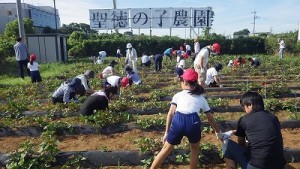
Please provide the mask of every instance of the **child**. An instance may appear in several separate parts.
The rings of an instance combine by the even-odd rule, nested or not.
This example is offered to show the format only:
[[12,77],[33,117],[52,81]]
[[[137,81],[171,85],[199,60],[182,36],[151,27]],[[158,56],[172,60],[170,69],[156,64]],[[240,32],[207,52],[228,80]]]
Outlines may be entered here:
[[151,63],[149,56],[144,53],[143,54],[143,55],[141,59],[142,63],[141,66],[143,66],[150,67]]
[[120,48],[118,47],[116,55],[118,59],[119,63],[120,61],[120,59],[122,56]]
[[257,67],[261,64],[260,63],[259,59],[258,59],[254,57],[255,58],[248,58],[248,60],[250,63],[250,65],[248,66],[253,67]]
[[218,75],[218,72],[223,69],[223,68],[222,64],[218,63],[215,64],[215,65],[207,70],[207,74],[205,84],[209,87],[220,87],[220,79]]
[[79,102],[78,98],[77,98],[76,94],[83,95],[85,92],[84,86],[81,84],[81,80],[77,78],[74,78],[74,79],[63,82],[59,88],[53,93],[52,97],[52,101],[54,104],[57,103],[70,103],[72,99],[75,102]]
[[163,139],[164,144],[162,149],[156,157],[151,165],[150,169],[156,169],[160,167],[166,157],[169,155],[176,145],[180,144],[182,138],[185,136],[187,137],[190,143],[191,150],[190,161],[190,168],[194,169],[198,168],[197,164],[198,164],[199,149],[199,144],[201,137],[201,122],[198,113],[201,111],[205,113],[211,126],[213,127],[219,139],[223,139],[223,134],[219,128],[213,116],[210,111],[210,108],[206,100],[202,94],[205,92],[203,87],[200,86],[197,81],[198,75],[196,71],[192,69],[187,69],[182,76],[181,86],[183,90],[174,95],[172,99],[170,108],[167,116],[165,133]]
[[129,65],[126,65],[125,68],[125,72],[127,73],[127,77],[131,80],[132,80],[133,84],[134,84],[138,85],[142,83],[142,80],[141,82],[140,78],[137,73],[135,73]]
[[106,78],[115,74],[114,70],[114,66],[119,63],[115,61],[113,60],[112,60],[109,65],[105,68],[99,76],[99,77],[103,79],[104,78]]
[[183,56],[181,55],[179,59],[179,61],[176,68],[177,75],[177,79],[178,78],[182,77],[180,76],[183,75],[185,66],[185,60]]
[[31,81],[33,83],[38,82],[38,85],[39,93],[43,92],[42,91],[42,86],[40,82],[42,82],[42,81],[39,70],[39,65],[36,61],[36,56],[35,54],[31,54],[30,57],[30,61],[27,65],[27,67],[30,71]]
[[97,92],[94,93],[86,99],[80,108],[80,113],[81,111],[82,115],[87,116],[92,115],[94,112],[94,110],[104,110],[108,109],[108,104],[110,100],[113,96],[117,94],[117,89],[109,86],[104,86],[102,89]]
[[88,70],[83,74],[81,74],[75,77],[76,78],[80,79],[81,81],[81,83],[84,87],[87,95],[89,95],[93,93],[94,92],[90,87],[89,83],[89,79],[95,78],[94,77],[95,74],[93,70]]
[[98,58],[96,63],[98,64],[102,64],[104,61],[107,54],[106,51],[100,51],[99,54]]
[[233,65],[236,67],[246,63],[245,59],[241,57],[237,57],[239,58],[235,59]]

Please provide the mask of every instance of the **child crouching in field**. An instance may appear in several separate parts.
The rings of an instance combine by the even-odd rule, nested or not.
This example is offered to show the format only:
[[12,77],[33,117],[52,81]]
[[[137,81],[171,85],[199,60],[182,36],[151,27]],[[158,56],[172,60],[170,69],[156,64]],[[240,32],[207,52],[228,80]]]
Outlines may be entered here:
[[30,57],[30,62],[28,62],[27,67],[30,71],[30,74],[32,83],[38,82],[38,89],[39,93],[42,93],[42,84],[39,82],[42,82],[41,76],[39,70],[39,65],[36,61],[36,56],[35,54],[31,54]]

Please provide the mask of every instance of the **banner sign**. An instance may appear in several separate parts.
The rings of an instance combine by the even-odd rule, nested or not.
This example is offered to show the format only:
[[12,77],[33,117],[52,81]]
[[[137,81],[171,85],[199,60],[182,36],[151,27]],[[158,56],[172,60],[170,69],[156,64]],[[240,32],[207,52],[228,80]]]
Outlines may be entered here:
[[198,28],[204,28],[211,27],[212,9],[209,7],[205,8],[147,8],[125,9],[89,9],[90,25],[91,29],[99,30],[116,29],[127,29],[131,28],[135,29],[158,28],[191,28],[189,27]]

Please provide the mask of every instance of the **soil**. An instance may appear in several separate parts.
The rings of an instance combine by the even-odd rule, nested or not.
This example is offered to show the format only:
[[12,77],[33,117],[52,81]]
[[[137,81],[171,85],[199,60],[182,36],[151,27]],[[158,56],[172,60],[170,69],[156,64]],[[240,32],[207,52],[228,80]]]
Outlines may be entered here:
[[[106,150],[110,151],[119,150],[138,150],[139,146],[133,143],[140,138],[144,137],[156,139],[158,142],[163,135],[163,131],[144,131],[139,129],[135,129],[130,131],[119,133],[107,135],[87,135],[65,136],[58,138],[60,142],[58,146],[61,151],[76,151],[99,150]],[[39,143],[41,140],[38,138],[27,137],[21,136],[23,137],[4,137],[0,138],[0,152],[7,153],[17,149],[21,143],[28,139],[32,139],[33,143]],[[282,129],[282,134],[284,143],[284,147],[289,148],[299,148],[300,146],[299,137],[300,139],[300,129]],[[220,148],[220,143],[215,137],[214,133],[204,133],[203,131],[201,142],[214,144]]]

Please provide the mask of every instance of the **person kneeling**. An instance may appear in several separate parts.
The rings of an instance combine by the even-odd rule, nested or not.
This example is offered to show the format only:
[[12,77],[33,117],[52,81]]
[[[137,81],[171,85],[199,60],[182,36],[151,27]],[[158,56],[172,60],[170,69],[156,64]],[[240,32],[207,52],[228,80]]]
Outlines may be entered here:
[[221,65],[223,64],[217,63],[215,65],[207,70],[207,72],[205,84],[209,87],[219,87],[220,85],[220,78],[218,74],[219,71],[222,70],[223,66]]
[[108,109],[108,104],[110,100],[113,96],[117,94],[118,91],[117,88],[107,85],[102,88],[104,89],[98,90],[100,91],[94,93],[86,99],[80,108],[80,113],[85,116],[88,116],[93,114],[95,110],[104,110]]

